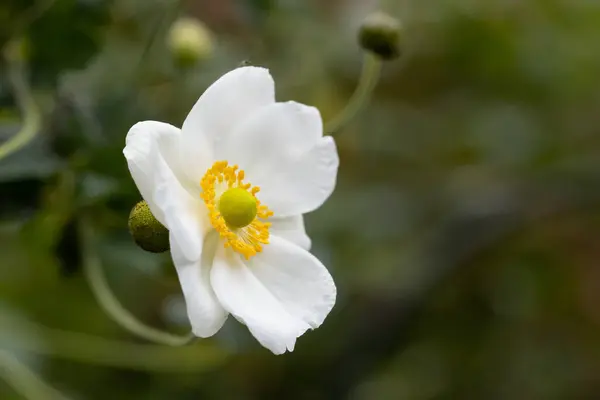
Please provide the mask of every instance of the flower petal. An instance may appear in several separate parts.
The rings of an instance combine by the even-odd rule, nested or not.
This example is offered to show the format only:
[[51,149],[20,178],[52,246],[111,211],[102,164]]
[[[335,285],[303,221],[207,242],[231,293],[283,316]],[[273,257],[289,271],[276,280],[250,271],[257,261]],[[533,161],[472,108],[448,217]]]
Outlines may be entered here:
[[247,261],[243,261],[239,255],[229,250],[220,248],[217,253],[211,274],[211,281],[216,294],[223,307],[248,327],[251,332],[262,345],[276,354],[281,354],[287,350],[292,351],[297,337],[301,336],[307,329],[319,327],[334,305],[336,296],[336,289],[332,279],[326,268],[311,254],[290,242],[275,236],[271,236],[271,243],[264,248],[263,252]]
[[155,198],[155,193],[157,186],[167,186],[172,185],[176,182],[175,175],[169,162],[174,159],[174,152],[180,137],[180,130],[172,125],[154,121],[144,121],[135,124],[129,131],[126,138],[126,145],[123,151],[127,161],[130,172],[142,196],[147,202],[154,215],[161,223],[165,224],[164,214],[161,208],[156,205]]
[[237,164],[245,171],[248,182],[261,188],[258,196],[279,218],[307,213],[319,207],[327,199],[334,189],[339,161],[335,144],[332,138],[322,136],[322,122],[318,109],[291,102],[274,104],[264,107],[247,119],[228,139],[216,147],[216,157]]
[[201,337],[211,336],[221,328],[228,314],[217,301],[209,281],[210,267],[215,250],[215,245],[209,243],[210,235],[203,244],[210,224],[206,219],[206,215],[201,212],[202,206],[199,199],[192,197],[181,184],[176,175],[177,156],[180,134],[180,130],[168,124],[150,121],[135,124],[128,133],[124,153],[133,177],[143,197],[158,220],[169,229],[169,234],[171,253],[179,278],[186,301],[188,313],[194,334]]
[[271,234],[278,236],[295,244],[308,251],[311,247],[311,240],[305,231],[304,219],[302,215],[297,216],[281,218],[271,218],[268,220],[271,224],[270,230]]
[[227,318],[228,314],[219,303],[215,295],[210,282],[210,272],[218,243],[218,236],[212,231],[205,239],[200,261],[188,261],[177,244],[172,245],[171,251],[186,303],[188,316],[194,334],[199,337],[209,337],[215,334],[223,325]]
[[[191,172],[198,175],[191,178],[199,181],[203,175],[216,159],[212,155],[212,150],[219,141],[227,140],[235,126],[261,107],[275,102],[275,93],[274,82],[267,69],[256,67],[243,67],[234,70],[224,75],[208,88],[195,104],[183,124],[182,157],[186,166],[186,172]],[[210,154],[200,156],[199,151]]]
[[152,121],[146,121],[135,124],[130,130],[126,139],[126,145],[123,151],[133,178],[142,196],[147,203],[152,213],[170,232],[171,247],[174,241],[178,242],[180,249],[188,260],[198,260],[201,254],[202,238],[198,233],[200,220],[198,216],[198,205],[201,199],[194,199],[181,184],[176,175],[178,163],[176,155],[180,137],[180,130],[168,124]]

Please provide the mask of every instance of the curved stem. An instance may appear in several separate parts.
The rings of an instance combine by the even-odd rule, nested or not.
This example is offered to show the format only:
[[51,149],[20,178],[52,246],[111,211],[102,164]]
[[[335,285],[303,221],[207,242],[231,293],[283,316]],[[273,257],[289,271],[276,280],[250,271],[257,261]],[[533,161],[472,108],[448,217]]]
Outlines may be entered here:
[[331,134],[335,133],[351,120],[368,101],[373,90],[379,80],[382,62],[375,56],[367,52],[364,56],[363,67],[359,82],[355,91],[348,102],[346,106],[341,112],[325,125],[325,132]]
[[0,146],[0,160],[17,151],[30,142],[40,130],[41,120],[41,116],[37,106],[34,101],[28,84],[25,78],[23,65],[17,60],[12,57],[6,57],[8,65],[8,78],[13,87],[16,101],[23,115],[23,123],[21,128],[15,135]]
[[102,269],[101,262],[93,250],[94,244],[93,234],[92,230],[87,223],[83,222],[79,224],[84,259],[83,262],[84,273],[93,293],[99,304],[109,317],[122,327],[137,336],[146,340],[171,346],[182,346],[190,343],[196,338],[192,333],[182,336],[173,334],[148,326],[140,321],[128,311],[124,308],[110,288]]
[[0,373],[4,378],[13,388],[17,392],[27,399],[34,400],[68,400],[68,398],[55,389],[50,386],[34,373],[30,370],[12,354],[4,350],[0,350]]
[[152,344],[138,344],[105,338],[93,335],[51,328],[25,320],[15,320],[6,315],[0,315],[0,348],[6,348],[5,343],[12,350],[18,351],[100,366],[169,373],[200,371],[216,368],[228,359],[229,353],[222,349],[211,345],[201,345],[190,347],[170,347]]

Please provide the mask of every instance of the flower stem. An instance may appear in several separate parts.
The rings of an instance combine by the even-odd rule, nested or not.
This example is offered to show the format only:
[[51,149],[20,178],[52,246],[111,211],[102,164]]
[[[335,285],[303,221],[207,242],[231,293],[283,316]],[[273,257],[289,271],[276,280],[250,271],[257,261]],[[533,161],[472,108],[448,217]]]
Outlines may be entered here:
[[68,398],[55,389],[50,386],[30,370],[16,357],[7,351],[0,349],[0,373],[8,383],[12,386],[14,390],[25,398],[31,400],[68,400]]
[[365,53],[362,72],[356,89],[344,109],[336,116],[325,125],[325,132],[332,135],[338,131],[352,119],[369,100],[372,93],[379,79],[381,70],[381,60],[369,53]]
[[101,263],[98,257],[92,249],[95,247],[94,242],[93,232],[88,223],[86,223],[83,216],[82,221],[79,226],[84,257],[83,264],[85,276],[99,304],[109,317],[122,327],[137,336],[146,340],[161,344],[172,346],[182,346],[190,343],[196,338],[192,333],[182,336],[173,334],[148,326],[140,321],[124,308],[110,288],[102,269]]
[[30,142],[40,130],[41,120],[41,116],[37,106],[34,101],[28,84],[25,77],[23,64],[18,59],[7,54],[5,57],[8,65],[7,72],[9,80],[13,88],[16,101],[23,115],[23,123],[21,128],[15,135],[0,146],[0,160],[17,151]]
[[223,364],[229,358],[229,353],[221,348],[207,343],[202,345],[190,347],[170,347],[152,344],[139,344],[105,338],[84,333],[74,332],[51,328],[26,320],[12,318],[3,313],[0,317],[0,348],[7,346],[12,350],[104,367],[110,367],[142,371],[166,373],[197,372],[211,370]]
[[145,67],[153,47],[160,35],[162,29],[171,24],[176,18],[180,10],[183,0],[173,0],[168,9],[161,10],[156,22],[153,27],[145,43],[137,64],[134,70],[136,76],[140,76],[142,71]]

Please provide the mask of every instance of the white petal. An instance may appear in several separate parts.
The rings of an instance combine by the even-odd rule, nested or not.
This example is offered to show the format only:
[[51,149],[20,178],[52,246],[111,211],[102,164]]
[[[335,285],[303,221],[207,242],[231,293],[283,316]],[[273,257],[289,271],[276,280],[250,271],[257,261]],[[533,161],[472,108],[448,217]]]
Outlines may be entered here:
[[329,196],[334,189],[339,161],[335,144],[332,138],[322,136],[322,122],[318,109],[291,102],[274,104],[264,107],[252,116],[234,132],[230,139],[217,147],[216,156],[239,165],[246,173],[247,181],[253,185],[262,187],[257,197],[279,217],[284,217],[307,213],[319,207]]
[[182,252],[188,260],[199,260],[202,244],[202,237],[197,234],[200,221],[198,215],[200,200],[191,196],[181,184],[176,175],[177,165],[176,152],[179,144],[180,130],[168,124],[152,121],[145,121],[135,124],[130,130],[126,139],[126,146],[123,151],[133,178],[143,198],[147,202],[152,213],[170,232],[170,242],[177,241]]
[[218,237],[213,230],[205,239],[201,259],[197,261],[188,261],[177,245],[173,245],[171,251],[186,303],[188,316],[193,332],[196,336],[205,338],[214,335],[223,325],[228,315],[216,298],[210,282],[210,273],[218,242]]
[[306,322],[314,329],[320,326],[333,307],[336,299],[336,287],[328,270],[315,256],[295,245],[274,235],[271,235],[269,244],[264,247],[263,252],[250,259],[247,264],[254,274],[280,302],[289,313]]
[[295,244],[308,251],[311,247],[311,240],[305,231],[304,219],[302,215],[280,218],[270,218],[268,221],[272,224],[270,228],[271,234],[278,236]]
[[216,294],[223,307],[248,327],[251,332],[262,345],[277,354],[293,350],[296,339],[308,329],[318,327],[323,321],[334,305],[336,296],[336,289],[332,279],[326,268],[312,255],[294,244],[275,236],[271,236],[271,243],[264,248],[263,252],[247,261],[243,261],[241,257],[230,250],[218,249],[211,275],[211,281]]
[[127,160],[130,172],[142,196],[147,202],[154,215],[161,223],[165,224],[164,214],[161,208],[157,206],[154,199],[157,186],[168,186],[176,184],[175,174],[170,163],[175,158],[174,153],[180,138],[180,130],[172,125],[154,121],[144,121],[135,124],[129,131],[126,138],[126,145],[123,152]]
[[208,88],[195,104],[183,124],[182,157],[186,166],[186,172],[198,174],[193,179],[199,180],[213,162],[220,159],[216,158],[212,151],[219,141],[227,140],[236,125],[246,119],[254,112],[264,106],[275,102],[274,87],[274,82],[267,69],[256,67],[243,67],[234,70],[224,75]]

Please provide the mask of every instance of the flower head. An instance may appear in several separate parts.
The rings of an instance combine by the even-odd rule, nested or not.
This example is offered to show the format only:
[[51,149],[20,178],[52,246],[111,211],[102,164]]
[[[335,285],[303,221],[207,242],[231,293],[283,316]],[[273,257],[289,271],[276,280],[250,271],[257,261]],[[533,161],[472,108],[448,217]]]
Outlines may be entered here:
[[371,52],[383,60],[392,60],[400,56],[401,51],[400,44],[400,40],[402,31],[400,23],[397,19],[383,12],[376,12],[366,17],[360,28],[358,37],[359,43],[364,50]]
[[191,110],[181,129],[161,122],[146,121],[135,124],[128,133],[124,153],[134,180],[153,214],[168,229],[171,252],[183,291],[193,332],[200,337],[211,337],[221,328],[229,314],[245,325],[261,344],[277,355],[294,349],[296,339],[307,330],[319,327],[335,303],[336,289],[330,274],[320,261],[308,252],[311,242],[304,229],[303,214],[317,209],[333,192],[339,160],[332,137],[324,137],[320,114],[315,108],[292,102],[276,103],[274,96],[274,83],[266,68],[242,67],[227,73],[206,90]]
[[184,17],[175,21],[168,32],[168,46],[177,65],[184,67],[189,67],[193,66],[198,62],[207,58],[213,53],[213,41],[211,33],[205,25],[200,21],[193,18]]

